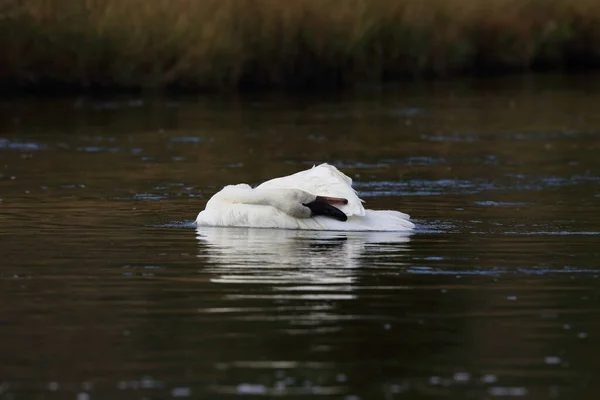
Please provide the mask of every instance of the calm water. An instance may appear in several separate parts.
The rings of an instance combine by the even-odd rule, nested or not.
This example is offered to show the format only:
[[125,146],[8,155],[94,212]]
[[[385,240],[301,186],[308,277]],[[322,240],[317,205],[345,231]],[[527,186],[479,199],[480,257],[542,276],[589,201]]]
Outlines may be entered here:
[[[337,95],[214,97],[142,99],[138,98],[4,99],[0,104],[0,399],[153,399],[176,398],[225,399],[245,396],[348,399],[596,399],[600,393],[600,196],[600,76],[495,79],[428,83],[386,89],[368,88]],[[325,161],[335,164],[355,180],[355,186],[370,208],[394,208],[411,214],[419,228],[411,235],[195,228],[192,222],[210,196],[226,184],[244,182],[253,184]]]

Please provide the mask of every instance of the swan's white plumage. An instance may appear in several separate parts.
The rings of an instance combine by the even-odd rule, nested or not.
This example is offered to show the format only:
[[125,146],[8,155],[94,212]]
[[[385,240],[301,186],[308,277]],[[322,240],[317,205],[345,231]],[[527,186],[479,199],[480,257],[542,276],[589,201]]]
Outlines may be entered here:
[[236,197],[254,190],[249,185],[243,184],[227,186],[211,198],[208,202],[205,209],[199,213],[196,221],[197,225],[210,226],[217,226],[271,228],[314,230],[359,231],[395,231],[410,230],[414,228],[414,224],[409,221],[409,215],[397,211],[387,210],[364,210],[363,202],[352,187],[352,180],[332,165],[322,164],[309,169],[287,176],[270,180],[259,185],[254,189],[266,189],[275,192],[279,189],[299,189],[314,195],[344,198],[348,200],[348,205],[336,206],[348,216],[348,220],[344,222],[323,216],[316,216],[309,218],[296,218],[271,205],[263,204],[247,204],[236,201]]
[[346,198],[349,204],[337,207],[349,217],[353,215],[361,216],[365,216],[365,210],[362,204],[363,200],[359,198],[356,192],[352,187],[352,179],[344,174],[335,167],[325,163],[318,166],[314,166],[310,169],[302,171],[288,176],[272,179],[261,184],[256,188],[279,188],[300,189],[316,195]]

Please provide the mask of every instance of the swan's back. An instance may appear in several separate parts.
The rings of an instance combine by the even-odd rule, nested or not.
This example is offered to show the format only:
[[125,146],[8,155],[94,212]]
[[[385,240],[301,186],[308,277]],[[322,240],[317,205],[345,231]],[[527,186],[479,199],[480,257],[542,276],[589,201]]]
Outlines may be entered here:
[[338,206],[338,208],[349,216],[355,215],[360,216],[365,216],[365,211],[362,201],[352,187],[352,179],[333,166],[325,163],[303,171],[287,176],[270,180],[261,184],[256,188],[265,188],[274,189],[278,188],[291,189],[300,189],[313,194],[321,196],[340,197],[348,200],[348,205]]

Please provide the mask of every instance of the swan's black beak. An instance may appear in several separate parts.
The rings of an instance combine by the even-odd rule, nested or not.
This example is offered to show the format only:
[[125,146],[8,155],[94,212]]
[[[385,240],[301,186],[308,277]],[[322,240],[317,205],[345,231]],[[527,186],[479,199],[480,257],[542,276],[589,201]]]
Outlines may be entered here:
[[330,197],[321,196],[317,196],[315,200],[309,203],[303,203],[304,206],[308,207],[311,211],[313,216],[321,215],[333,218],[337,220],[345,222],[348,218],[346,214],[331,204],[338,204],[342,205],[348,203],[347,199]]

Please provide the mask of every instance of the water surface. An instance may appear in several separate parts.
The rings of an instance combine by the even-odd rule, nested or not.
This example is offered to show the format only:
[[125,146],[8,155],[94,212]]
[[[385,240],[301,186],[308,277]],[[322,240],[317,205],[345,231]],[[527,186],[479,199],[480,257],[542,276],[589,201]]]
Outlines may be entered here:
[[[431,398],[593,399],[600,394],[597,372],[600,367],[600,246],[600,78],[596,76],[541,76],[412,84],[389,88],[363,88],[335,95],[251,95],[236,97],[4,99],[0,106],[0,399],[185,398],[287,397],[360,399]],[[253,184],[325,161],[332,163],[351,176],[367,207],[397,209],[411,214],[418,227],[412,234],[319,232],[208,228],[196,228],[192,222],[209,197],[225,184],[245,182]]]

